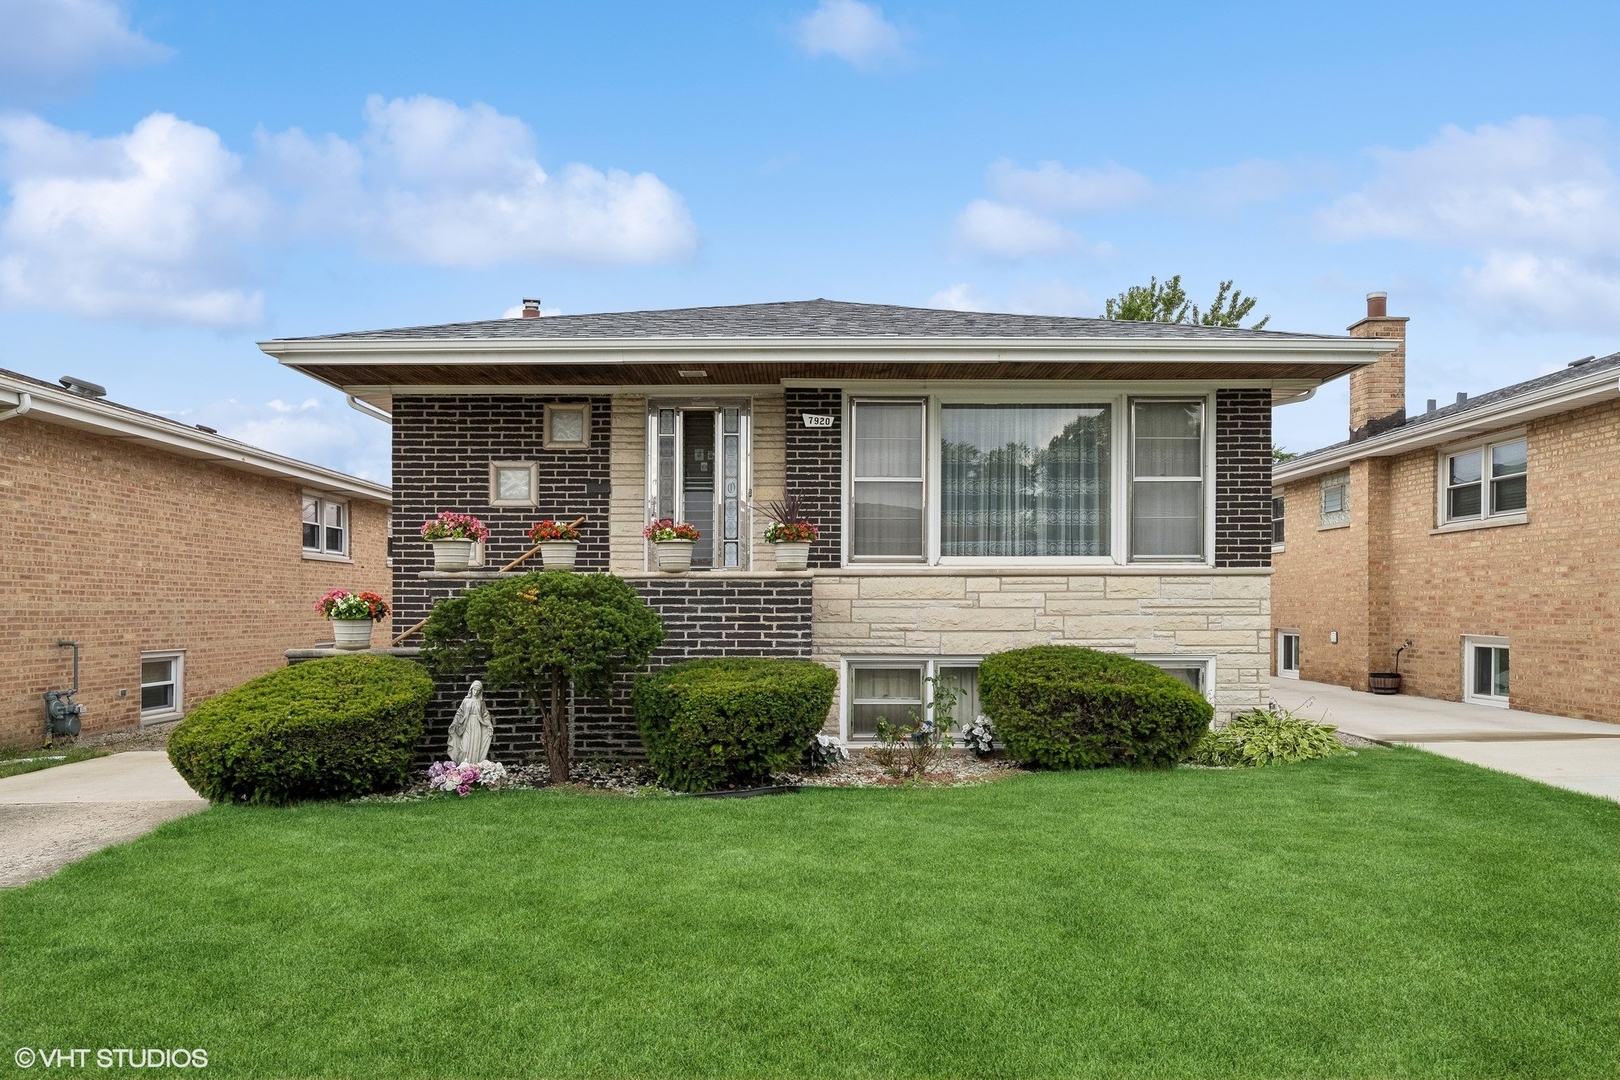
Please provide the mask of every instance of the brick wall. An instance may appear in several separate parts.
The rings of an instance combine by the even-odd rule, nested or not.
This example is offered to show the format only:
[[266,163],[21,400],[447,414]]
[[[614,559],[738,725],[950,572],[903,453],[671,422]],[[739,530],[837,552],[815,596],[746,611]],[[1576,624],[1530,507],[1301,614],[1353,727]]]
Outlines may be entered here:
[[[788,388],[786,392],[785,469],[786,492],[799,499],[806,512],[819,528],[819,537],[810,550],[809,565],[813,568],[838,567],[841,563],[842,476],[841,469],[843,407],[841,389]],[[805,428],[801,418],[804,413],[832,416],[836,419],[832,428]]]
[[[387,505],[359,500],[351,502],[351,562],[309,561],[301,556],[302,486],[24,417],[0,424],[0,550],[4,551],[3,617],[0,624],[0,742],[33,743],[44,735],[43,691],[71,686],[72,650],[56,648],[58,638],[80,641],[83,730],[91,734],[138,724],[141,652],[184,649],[184,703],[188,707],[284,664],[283,650],[331,639],[330,624],[315,614],[312,605],[324,592],[341,587],[390,594],[386,563]],[[390,631],[385,619],[376,632],[378,640]]]
[[[637,576],[630,579],[640,595],[660,613],[668,638],[645,670],[651,670],[684,660],[718,656],[808,658],[811,654],[812,580],[806,575],[703,574],[688,576]],[[580,699],[575,703],[573,753],[582,758],[640,758],[645,754],[630,706],[629,695],[634,675],[622,675],[605,699]],[[513,762],[544,758],[538,719],[526,701],[509,691],[488,696],[496,727],[493,752],[498,761]],[[430,708],[422,755],[424,761],[445,751],[449,724],[473,675],[441,683]]]
[[1271,395],[1267,389],[1232,389],[1216,391],[1216,567],[1265,567],[1270,565],[1272,480]]
[[[419,573],[432,567],[431,548],[420,538],[420,525],[441,510],[476,514],[491,528],[485,561],[487,569],[497,569],[532,546],[526,534],[532,523],[547,518],[565,521],[584,515],[577,566],[583,570],[606,570],[609,564],[610,454],[612,411],[606,396],[507,395],[399,396],[393,398],[394,580],[398,624],[403,628],[427,615],[433,600],[454,591],[454,586],[424,582]],[[538,505],[531,507],[491,507],[488,465],[496,461],[535,461],[539,467]],[[543,441],[543,414],[546,403],[583,402],[591,404],[590,446],[580,449],[546,450]]]
[[[1388,670],[1395,647],[1410,637],[1415,647],[1402,656],[1403,692],[1452,700],[1462,699],[1464,635],[1508,637],[1512,663],[1510,698],[1513,708],[1620,723],[1620,670],[1612,658],[1620,630],[1620,576],[1616,570],[1616,524],[1620,519],[1620,402],[1533,421],[1528,427],[1527,523],[1435,533],[1438,451],[1424,450],[1351,469],[1351,527],[1322,533],[1315,529],[1315,479],[1289,484],[1287,550],[1274,556],[1273,624],[1302,629],[1302,678],[1364,688],[1367,669]],[[1383,540],[1365,535],[1368,518],[1387,521]],[[1341,630],[1339,646],[1326,643],[1329,629]]]

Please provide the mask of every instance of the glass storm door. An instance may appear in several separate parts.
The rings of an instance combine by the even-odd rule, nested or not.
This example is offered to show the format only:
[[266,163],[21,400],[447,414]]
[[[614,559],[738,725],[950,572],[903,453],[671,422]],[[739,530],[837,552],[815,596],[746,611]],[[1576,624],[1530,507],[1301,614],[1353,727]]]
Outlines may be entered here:
[[746,464],[748,411],[740,405],[706,406],[654,406],[650,419],[653,440],[651,516],[692,523],[701,534],[692,551],[694,568],[745,568],[747,521],[744,488]]

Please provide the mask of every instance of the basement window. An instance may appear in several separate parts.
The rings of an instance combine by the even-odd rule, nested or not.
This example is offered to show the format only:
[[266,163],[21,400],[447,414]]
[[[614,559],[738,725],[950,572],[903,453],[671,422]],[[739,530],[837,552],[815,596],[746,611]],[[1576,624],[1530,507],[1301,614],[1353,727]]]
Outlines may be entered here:
[[1469,703],[1509,708],[1509,676],[1510,672],[1508,639],[1499,637],[1469,636],[1464,638],[1464,700]]
[[179,716],[183,705],[183,652],[143,653],[141,659],[140,719],[144,723],[164,720]]

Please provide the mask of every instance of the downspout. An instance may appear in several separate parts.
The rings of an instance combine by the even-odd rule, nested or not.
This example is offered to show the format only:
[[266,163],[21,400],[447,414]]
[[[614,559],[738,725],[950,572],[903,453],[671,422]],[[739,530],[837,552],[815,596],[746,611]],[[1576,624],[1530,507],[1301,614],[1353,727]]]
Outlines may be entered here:
[[392,420],[391,414],[367,402],[362,401],[352,394],[347,394],[346,400],[350,407],[361,413],[385,423],[391,424]]
[[19,392],[18,401],[14,407],[0,413],[0,421],[24,415],[30,411],[32,403],[32,398],[30,394],[25,392]]

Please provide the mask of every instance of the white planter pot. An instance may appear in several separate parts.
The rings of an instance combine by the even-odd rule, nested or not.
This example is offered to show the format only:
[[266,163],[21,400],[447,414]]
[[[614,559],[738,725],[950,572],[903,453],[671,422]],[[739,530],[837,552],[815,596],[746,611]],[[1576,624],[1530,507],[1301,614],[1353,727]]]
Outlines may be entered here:
[[806,569],[811,542],[803,542],[781,542],[773,544],[776,569],[783,571],[802,571]]
[[548,569],[572,570],[575,566],[578,546],[578,541],[551,541],[540,543],[540,552],[543,566]]
[[430,540],[434,556],[434,570],[445,572],[467,571],[476,541],[467,539]]
[[695,542],[687,540],[654,541],[658,570],[668,573],[685,573],[690,569]]
[[341,649],[363,650],[370,647],[373,628],[375,624],[369,619],[330,619],[333,630],[335,647]]

